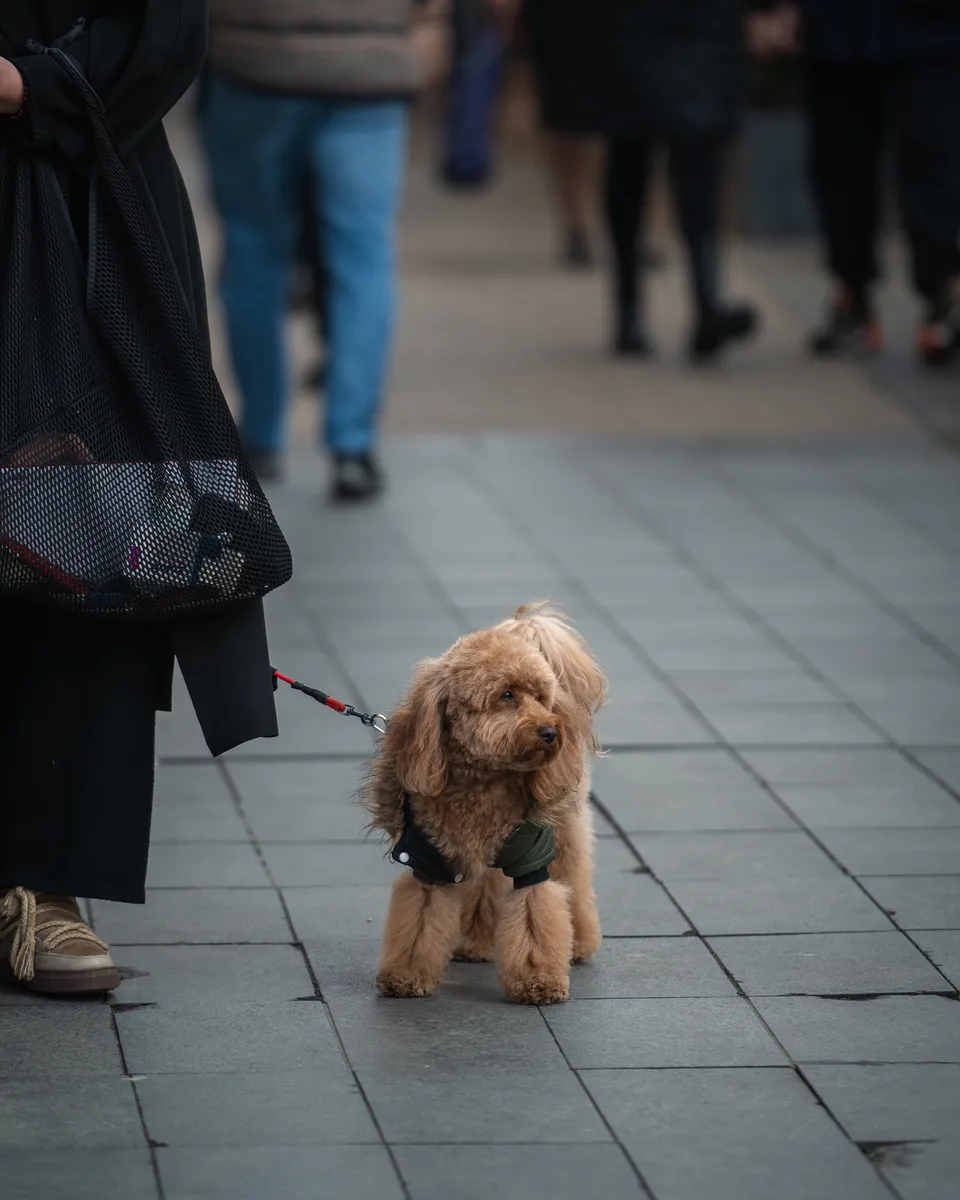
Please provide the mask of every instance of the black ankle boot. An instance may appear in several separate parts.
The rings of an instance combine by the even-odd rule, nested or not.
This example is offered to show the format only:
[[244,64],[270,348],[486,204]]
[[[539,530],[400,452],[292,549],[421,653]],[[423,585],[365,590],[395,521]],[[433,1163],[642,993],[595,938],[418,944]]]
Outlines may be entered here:
[[701,311],[690,341],[690,356],[696,362],[704,363],[715,359],[727,342],[747,338],[755,332],[759,321],[757,312],[752,306],[744,304],[706,308]]
[[636,312],[620,315],[615,333],[613,349],[616,355],[631,357],[651,357],[655,351],[652,343],[646,333]]
[[331,495],[336,502],[360,502],[372,499],[382,491],[384,484],[382,471],[374,455],[370,451],[361,454],[353,455],[338,453],[334,455],[334,473]]

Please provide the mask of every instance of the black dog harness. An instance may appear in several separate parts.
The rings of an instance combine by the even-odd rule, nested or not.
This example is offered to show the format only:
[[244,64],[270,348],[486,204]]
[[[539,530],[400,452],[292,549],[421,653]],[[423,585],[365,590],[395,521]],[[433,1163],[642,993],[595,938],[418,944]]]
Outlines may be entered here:
[[[549,877],[548,867],[555,859],[554,837],[552,829],[527,819],[516,826],[501,848],[491,865],[502,870],[506,876],[513,879],[515,889],[525,888],[546,881]],[[464,875],[428,838],[413,816],[410,795],[406,794],[403,800],[404,827],[401,835],[390,854],[394,862],[411,868],[416,879],[422,884],[437,885],[457,884],[463,881]]]

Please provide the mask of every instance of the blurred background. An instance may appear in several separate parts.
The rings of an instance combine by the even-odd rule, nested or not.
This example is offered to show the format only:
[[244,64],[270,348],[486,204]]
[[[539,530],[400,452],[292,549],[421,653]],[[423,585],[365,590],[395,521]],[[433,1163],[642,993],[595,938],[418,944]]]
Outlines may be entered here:
[[[219,366],[258,466],[268,480],[284,474],[287,448],[321,440],[332,455],[335,497],[363,499],[380,489],[379,461],[351,477],[357,455],[377,452],[380,424],[386,434],[524,431],[652,437],[850,434],[907,428],[917,418],[949,436],[958,430],[956,238],[960,223],[960,87],[910,98],[910,75],[960,77],[960,15],[955,6],[841,1],[801,6],[707,0],[668,6],[612,0],[511,3],[500,0],[373,0],[261,5],[215,0],[208,78],[175,116],[170,129],[200,220],[213,301]],[[918,295],[897,197],[907,197],[907,227],[938,222],[934,294]],[[877,280],[842,280],[829,266],[870,255],[871,239],[878,249]],[[344,120],[385,113],[396,124],[378,135],[338,131]],[[398,294],[393,295],[393,212],[398,207]],[[902,172],[919,158],[920,204]],[[913,129],[897,118],[907,104],[921,110]]]

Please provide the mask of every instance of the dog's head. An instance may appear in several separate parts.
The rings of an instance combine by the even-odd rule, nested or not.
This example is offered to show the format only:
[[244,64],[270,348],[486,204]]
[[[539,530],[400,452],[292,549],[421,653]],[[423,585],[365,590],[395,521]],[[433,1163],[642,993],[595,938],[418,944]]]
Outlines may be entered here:
[[411,689],[402,704],[390,717],[387,750],[393,754],[397,776],[406,791],[425,796],[440,795],[452,775],[472,775],[478,778],[508,772],[529,773],[531,793],[543,804],[552,795],[575,787],[582,769],[583,751],[590,725],[589,717],[558,680],[548,661],[531,645],[505,631],[492,628],[461,639],[444,656],[421,663]]

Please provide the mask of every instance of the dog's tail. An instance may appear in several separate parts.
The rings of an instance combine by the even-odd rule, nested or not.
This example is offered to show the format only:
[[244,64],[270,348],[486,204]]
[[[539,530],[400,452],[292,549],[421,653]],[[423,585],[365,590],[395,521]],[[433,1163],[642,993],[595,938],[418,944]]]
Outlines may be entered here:
[[591,715],[595,714],[606,700],[607,681],[601,668],[591,654],[584,639],[563,614],[546,601],[521,605],[512,617],[502,622],[499,627],[524,638],[538,649],[574,700],[585,707]]

